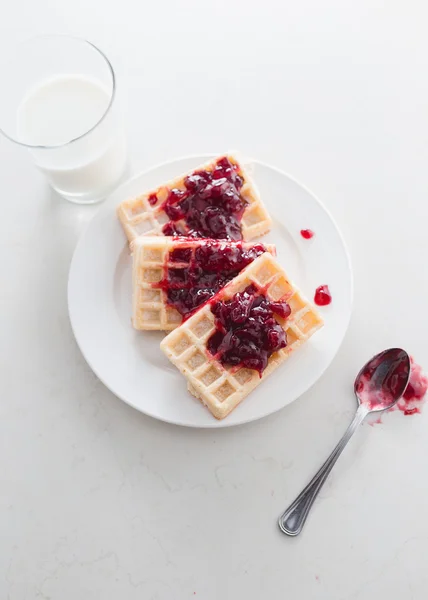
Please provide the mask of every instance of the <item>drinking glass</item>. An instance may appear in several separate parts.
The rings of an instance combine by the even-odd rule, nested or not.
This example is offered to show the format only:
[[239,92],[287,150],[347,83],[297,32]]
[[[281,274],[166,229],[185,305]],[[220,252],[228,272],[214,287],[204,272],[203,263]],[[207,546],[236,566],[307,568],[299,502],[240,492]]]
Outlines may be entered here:
[[44,35],[35,37],[21,44],[0,70],[2,89],[0,96],[0,131],[10,140],[26,148],[31,154],[35,164],[44,174],[52,187],[67,200],[81,204],[98,202],[106,197],[117,185],[127,166],[127,152],[126,141],[117,99],[116,81],[113,67],[104,53],[89,41],[77,37],[64,35]]

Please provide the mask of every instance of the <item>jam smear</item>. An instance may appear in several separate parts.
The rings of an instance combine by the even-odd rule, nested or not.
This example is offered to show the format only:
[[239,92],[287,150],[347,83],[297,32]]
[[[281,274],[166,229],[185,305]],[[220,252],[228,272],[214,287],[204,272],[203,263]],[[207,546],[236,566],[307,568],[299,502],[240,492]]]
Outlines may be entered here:
[[188,318],[195,309],[211,298],[223,287],[249,264],[268,249],[262,244],[255,244],[248,248],[243,247],[242,242],[226,243],[210,240],[197,247],[193,255],[191,248],[175,248],[170,252],[167,260],[170,265],[166,270],[166,275],[158,285],[167,292],[167,303],[174,307],[184,318]]
[[315,234],[312,230],[308,229],[302,229],[300,232],[301,236],[305,239],[308,240],[312,238]]
[[271,355],[287,345],[286,333],[277,321],[275,315],[283,319],[287,319],[291,312],[290,306],[285,302],[272,302],[259,292],[255,286],[250,285],[242,292],[238,292],[230,300],[213,302],[211,309],[215,317],[216,330],[209,339],[207,345],[208,351],[218,359],[223,365],[236,366],[257,370],[261,377]]
[[413,357],[410,357],[411,363],[411,370],[409,382],[403,395],[395,406],[407,416],[417,413],[420,413],[428,388],[428,377],[424,375],[420,366],[415,362]]
[[[166,235],[178,235],[203,238],[235,240],[242,240],[242,232],[240,222],[247,203],[240,194],[244,179],[237,172],[239,167],[231,163],[226,156],[217,161],[213,171],[196,171],[184,179],[185,190],[171,189],[162,207],[170,221],[163,226],[162,232]],[[185,232],[183,226],[183,221],[185,225]],[[180,225],[175,224],[180,221]]]
[[317,305],[321,306],[325,306],[330,304],[332,300],[332,297],[328,287],[328,285],[321,285],[316,289],[314,297],[314,301]]

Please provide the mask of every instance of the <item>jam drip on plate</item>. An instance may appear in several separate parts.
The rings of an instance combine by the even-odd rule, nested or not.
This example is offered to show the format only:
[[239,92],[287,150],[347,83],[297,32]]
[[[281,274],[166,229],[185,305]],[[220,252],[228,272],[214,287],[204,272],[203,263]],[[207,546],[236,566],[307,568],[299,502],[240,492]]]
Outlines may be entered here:
[[212,171],[196,171],[185,178],[184,183],[186,190],[171,189],[162,207],[170,221],[163,226],[163,234],[169,236],[187,236],[217,239],[242,240],[242,234],[240,222],[247,203],[242,197],[240,193],[243,184],[243,180],[237,171],[238,167],[230,162],[226,156],[217,161],[216,165]]
[[249,248],[244,248],[241,242],[233,243],[225,243],[214,241],[207,241],[193,251],[189,248],[177,248],[171,251],[167,260],[169,264],[166,270],[166,275],[160,283],[160,287],[166,291],[168,304],[176,308],[184,318],[188,318],[191,312],[208,300],[237,275],[249,264],[267,250],[263,244],[255,244]]
[[291,314],[290,306],[285,302],[274,302],[269,300],[251,284],[242,292],[237,292],[231,300],[213,302],[211,309],[215,317],[216,330],[209,339],[207,345],[208,351],[218,359],[223,365],[236,366],[257,370],[261,376],[268,363],[269,356],[287,345],[286,333],[276,320],[274,314],[284,320]]
[[314,301],[317,305],[321,306],[325,306],[330,304],[332,300],[332,298],[328,285],[321,285],[316,289],[314,297]]

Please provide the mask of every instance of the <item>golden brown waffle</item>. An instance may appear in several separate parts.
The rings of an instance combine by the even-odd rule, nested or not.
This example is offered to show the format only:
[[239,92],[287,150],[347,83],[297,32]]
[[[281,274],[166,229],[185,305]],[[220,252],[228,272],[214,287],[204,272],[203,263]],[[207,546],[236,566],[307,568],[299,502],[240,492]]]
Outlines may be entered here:
[[[166,199],[171,189],[185,190],[184,178],[198,170],[210,171],[216,166],[217,158],[157,188],[135,198],[123,201],[118,208],[118,216],[130,243],[141,235],[163,235],[162,228],[170,219],[163,210],[162,205]],[[258,192],[249,175],[235,156],[227,154],[229,161],[238,167],[238,174],[243,178],[243,185],[240,191],[241,196],[248,204],[243,214],[241,224],[243,240],[247,241],[268,232],[271,226],[271,220],[265,207],[262,203]],[[148,198],[155,194],[157,198],[156,204],[151,205]],[[182,224],[186,230],[184,222],[178,221],[177,224]]]
[[287,346],[271,356],[261,378],[257,371],[244,368],[226,368],[209,353],[206,346],[208,339],[215,330],[214,321],[210,303],[203,305],[201,309],[164,338],[160,347],[173,364],[181,371],[188,381],[188,390],[203,402],[217,419],[223,419],[256,387],[261,383],[297,348],[306,341],[323,325],[323,321],[317,310],[305,299],[294,284],[290,282],[281,266],[269,253],[264,253],[248,266],[234,279],[216,295],[215,299],[228,300],[236,293],[244,290],[248,285],[253,284],[269,299],[275,301],[284,300],[291,306],[291,315],[285,320],[275,317],[287,335]]
[[[133,252],[133,298],[132,319],[134,327],[139,330],[159,330],[170,331],[182,323],[183,317],[174,307],[168,306],[166,292],[160,286],[165,273],[169,266],[177,269],[187,269],[196,249],[206,244],[207,240],[185,238],[141,236],[131,244]],[[169,262],[168,257],[170,252],[177,249],[191,249],[191,256],[188,262]],[[218,241],[222,245],[241,245],[245,249],[249,249],[257,244],[251,243]],[[264,244],[266,250],[275,255],[275,246],[271,244]]]

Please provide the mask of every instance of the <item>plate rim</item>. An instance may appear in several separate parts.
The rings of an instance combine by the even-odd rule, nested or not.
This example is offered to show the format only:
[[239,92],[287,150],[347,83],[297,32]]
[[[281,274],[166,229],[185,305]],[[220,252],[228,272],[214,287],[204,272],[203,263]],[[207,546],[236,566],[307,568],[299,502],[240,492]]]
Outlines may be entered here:
[[310,195],[327,215],[335,229],[344,251],[349,277],[349,309],[342,335],[336,349],[332,355],[330,360],[313,382],[309,384],[303,392],[287,404],[253,417],[246,418],[238,422],[230,422],[226,419],[218,420],[213,417],[212,423],[198,424],[187,422],[180,422],[153,414],[137,406],[111,387],[93,366],[79,341],[73,321],[70,298],[71,294],[70,290],[71,286],[72,272],[79,249],[93,221],[111,209],[111,197],[130,184],[135,180],[151,172],[174,163],[189,160],[204,160],[219,155],[214,153],[203,153],[182,156],[160,162],[137,173],[130,177],[109,194],[102,206],[96,212],[82,232],[74,249],[68,272],[67,289],[67,303],[69,322],[77,345],[88,366],[105,387],[120,400],[138,412],[155,420],[177,426],[211,430],[219,428],[226,428],[244,425],[251,423],[275,414],[295,402],[315,385],[333,362],[343,344],[344,339],[348,330],[353,310],[354,298],[354,277],[351,258],[345,239],[335,219],[330,211],[312,190],[296,178],[280,168],[255,158],[246,157],[245,162],[253,163],[274,171],[290,180]]

